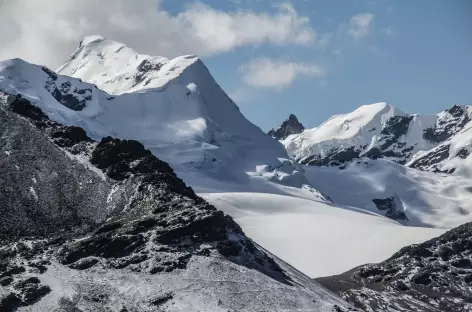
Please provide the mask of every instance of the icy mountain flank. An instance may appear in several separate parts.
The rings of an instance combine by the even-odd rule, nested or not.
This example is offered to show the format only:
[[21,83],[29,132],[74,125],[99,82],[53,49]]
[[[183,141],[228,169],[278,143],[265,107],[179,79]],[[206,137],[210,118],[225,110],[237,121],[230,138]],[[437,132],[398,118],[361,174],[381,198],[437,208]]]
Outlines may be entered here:
[[269,255],[249,240],[234,221],[198,196],[178,178],[168,164],[158,159],[139,142],[106,137],[97,142],[90,138],[82,128],[63,125],[52,120],[38,107],[20,96],[2,93],[0,97],[0,132],[2,137],[0,152],[2,217],[0,223],[0,311],[114,311],[118,312],[165,311],[324,311],[328,312],[353,311],[346,303],[283,262]]
[[97,36],[86,37],[67,62],[56,73],[47,68],[31,64],[18,59],[0,62],[0,90],[13,94],[20,94],[42,109],[51,119],[63,124],[78,126],[84,129],[90,137],[96,140],[109,136],[140,141],[155,155],[166,161],[191,185],[204,186],[217,179],[223,192],[227,190],[227,185],[250,185],[253,178],[260,178],[268,183],[257,183],[267,192],[286,192],[273,184],[292,186],[300,189],[300,193],[322,199],[309,185],[300,166],[289,159],[282,145],[267,135],[243,116],[236,105],[220,87],[200,59],[195,56],[184,56],[169,60],[163,57],[153,57],[140,54],[120,43]]
[[407,114],[386,103],[377,103],[362,106],[353,112],[346,114],[334,116],[316,128],[308,129],[300,134],[292,135],[281,141],[286,148],[290,156],[296,159],[303,164],[318,166],[340,166],[357,158],[366,157],[373,159],[383,158],[418,169],[451,173],[456,169],[457,158],[466,159],[469,153],[469,147],[472,142],[472,137],[470,133],[472,110],[471,106],[462,106],[456,105],[436,115],[413,115]]

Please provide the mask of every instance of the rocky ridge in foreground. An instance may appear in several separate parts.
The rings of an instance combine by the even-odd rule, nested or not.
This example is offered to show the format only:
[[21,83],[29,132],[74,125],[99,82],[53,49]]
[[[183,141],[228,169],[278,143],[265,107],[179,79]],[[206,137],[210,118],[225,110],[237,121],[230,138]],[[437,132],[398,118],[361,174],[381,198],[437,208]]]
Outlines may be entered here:
[[318,278],[317,281],[360,309],[373,312],[382,311],[398,312],[403,311],[428,312],[463,311],[472,311],[472,223],[467,223],[425,243],[405,247],[385,261],[378,264],[370,264],[359,267],[340,275],[322,278]]
[[155,157],[138,142],[107,137],[96,143],[79,127],[61,125],[51,120],[37,107],[21,96],[3,94],[0,98],[0,130],[2,134],[0,157],[2,216],[0,220],[0,310],[5,311],[110,311],[165,311],[175,309],[194,311],[205,309],[215,311],[269,309],[273,311],[284,310],[349,311],[348,305],[285,265],[279,264],[253,244],[234,221],[199,197],[177,177],[169,166]]

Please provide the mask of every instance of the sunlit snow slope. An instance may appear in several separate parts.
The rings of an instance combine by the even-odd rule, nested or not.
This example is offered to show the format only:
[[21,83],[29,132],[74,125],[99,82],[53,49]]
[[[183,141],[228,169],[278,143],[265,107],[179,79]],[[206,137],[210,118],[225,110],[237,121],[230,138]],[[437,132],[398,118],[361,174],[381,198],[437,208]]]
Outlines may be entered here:
[[[413,169],[383,159],[371,160],[366,158],[346,165],[346,168],[309,166],[305,167],[305,173],[311,184],[337,204],[354,206],[364,210],[389,216],[402,223],[408,225],[450,229],[472,220],[472,182],[470,178]],[[396,207],[387,206],[383,211],[380,204],[376,205],[375,200],[386,200],[390,198]],[[395,218],[395,213],[400,216]]]
[[315,277],[331,275],[346,271],[362,264],[382,261],[386,259],[403,246],[421,242],[442,234],[446,230],[404,226],[390,219],[354,208],[337,206],[294,197],[266,194],[240,193],[220,193],[218,194],[200,194],[208,201],[234,217],[236,222],[242,226],[246,234],[271,252],[275,254],[310,276]]

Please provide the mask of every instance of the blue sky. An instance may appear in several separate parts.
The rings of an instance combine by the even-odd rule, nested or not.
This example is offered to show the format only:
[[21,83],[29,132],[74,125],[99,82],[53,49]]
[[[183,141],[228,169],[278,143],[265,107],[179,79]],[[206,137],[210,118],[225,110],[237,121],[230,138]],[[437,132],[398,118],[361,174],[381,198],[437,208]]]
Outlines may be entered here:
[[[402,110],[412,113],[434,113],[454,104],[472,104],[472,1],[464,0],[404,0],[354,1],[332,0],[290,1],[299,16],[309,18],[309,25],[319,38],[310,44],[276,44],[266,43],[235,48],[228,52],[203,58],[218,82],[234,99],[248,118],[265,130],[276,126],[291,113],[295,113],[307,127],[314,127],[334,114],[349,112],[363,104],[386,101]],[[241,65],[264,58],[306,64],[315,64],[325,72],[321,75],[313,74],[299,75],[288,86],[250,86],[242,80]],[[278,9],[273,1],[231,1],[209,0],[204,2],[215,9],[230,12],[241,10],[249,10],[259,13],[275,14]],[[349,31],[352,26],[351,19],[362,14],[372,17],[365,31],[357,34]],[[186,7],[189,1],[164,1],[168,11],[175,14]]]
[[0,59],[19,57],[31,62],[56,68],[67,59],[86,35],[97,34],[126,44],[141,53],[173,57],[184,54],[197,54],[204,60],[217,81],[235,101],[250,120],[265,130],[277,126],[293,112],[307,127],[314,127],[334,114],[347,113],[364,104],[385,101],[408,113],[435,113],[455,104],[472,104],[472,0],[173,0],[54,0],[40,1],[34,0],[0,1]]

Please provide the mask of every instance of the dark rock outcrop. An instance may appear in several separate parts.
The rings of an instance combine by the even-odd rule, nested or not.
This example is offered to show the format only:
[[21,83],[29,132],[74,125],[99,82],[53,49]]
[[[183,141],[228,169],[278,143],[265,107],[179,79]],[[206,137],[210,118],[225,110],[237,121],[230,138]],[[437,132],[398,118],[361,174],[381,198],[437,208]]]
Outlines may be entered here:
[[339,166],[345,163],[353,160],[359,158],[360,151],[353,147],[346,148],[334,149],[327,153],[323,156],[318,155],[314,155],[298,160],[301,164],[313,166]]
[[400,200],[397,196],[391,196],[393,197],[372,199],[373,202],[377,208],[389,218],[400,221],[409,221],[404,211],[402,204]]
[[87,104],[87,102],[92,100],[92,89],[87,87],[88,88],[73,87],[70,81],[65,81],[59,84],[57,74],[48,69],[46,70],[43,66],[43,70],[47,73],[49,77],[46,83],[45,88],[57,101],[63,105],[68,108],[76,111],[80,111],[84,109]]
[[467,123],[471,121],[466,110],[463,106],[455,105],[449,109],[442,112],[442,116],[437,120],[436,124],[433,128],[429,128],[425,129],[423,134],[423,138],[431,142],[436,143],[440,143],[445,141],[455,134],[462,130]]
[[304,126],[300,123],[295,115],[291,114],[290,114],[288,119],[284,121],[278,129],[271,129],[268,133],[270,136],[278,140],[284,139],[293,134],[298,134],[304,131]]
[[[409,164],[409,167],[422,170],[430,170],[436,172],[445,172],[438,168],[442,161],[448,159],[450,155],[449,152],[450,147],[449,144],[443,144],[433,149],[429,152],[419,157]],[[445,173],[453,173],[455,170],[449,170]]]
[[48,286],[42,285],[40,280],[35,277],[25,279],[21,280],[13,284],[10,288],[8,289],[12,291],[0,295],[0,311],[5,312],[12,312],[17,310],[18,308],[30,306],[37,302],[47,295],[51,290]]
[[378,264],[365,265],[354,269],[341,275],[316,279],[321,284],[337,293],[360,309],[373,312],[388,311],[406,311],[429,312],[458,311],[469,311],[472,304],[472,223],[468,223],[452,230],[439,237],[421,244],[409,246],[402,249],[387,260]]
[[[144,60],[138,65],[137,69],[137,73],[134,77],[134,85],[136,85],[143,81],[145,78],[147,73],[151,71],[159,71],[160,69],[163,65],[161,63],[153,62],[149,61],[151,60]],[[147,81],[146,84],[148,83]]]

